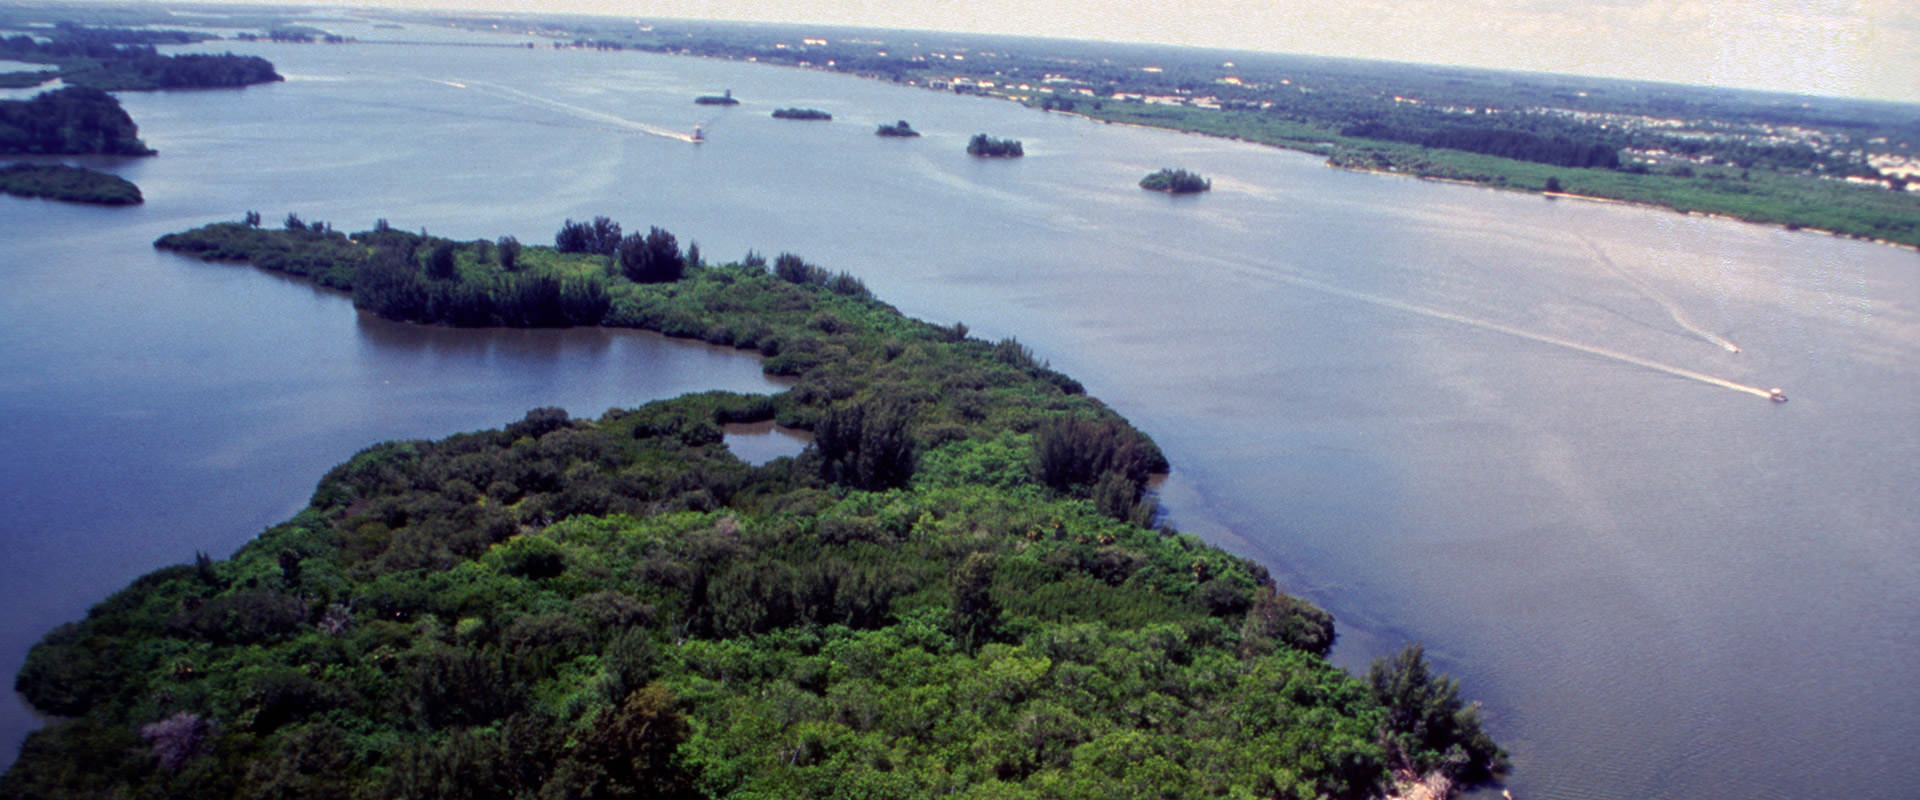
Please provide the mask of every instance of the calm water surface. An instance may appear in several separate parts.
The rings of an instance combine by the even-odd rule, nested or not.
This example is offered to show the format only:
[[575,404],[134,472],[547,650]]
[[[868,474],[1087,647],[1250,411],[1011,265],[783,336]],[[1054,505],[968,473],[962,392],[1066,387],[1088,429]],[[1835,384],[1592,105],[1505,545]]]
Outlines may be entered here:
[[[1920,498],[1920,374],[1920,257],[1909,251],[1678,214],[1340,172],[1310,157],[796,70],[628,54],[436,47],[255,45],[290,81],[238,92],[124,95],[157,158],[106,165],[143,186],[147,207],[109,212],[6,199],[0,234],[9,287],[0,344],[8,439],[22,455],[8,468],[11,611],[4,621],[10,670],[29,640],[139,572],[206,550],[221,554],[298,506],[323,469],[373,440],[496,425],[544,403],[588,413],[694,387],[764,388],[747,359],[594,331],[533,336],[410,329],[358,320],[345,300],[246,269],[173,259],[146,247],[157,234],[255,210],[363,229],[377,218],[443,235],[547,241],[562,219],[608,214],[631,229],[660,224],[714,257],[787,250],[856,275],[909,314],[1027,343],[1154,435],[1176,465],[1162,495],[1174,523],[1255,558],[1341,620],[1337,660],[1354,667],[1417,638],[1480,699],[1517,763],[1512,788],[1520,798],[1899,797],[1920,753],[1911,665],[1920,653]],[[1215,178],[1208,196],[1174,199],[1133,188],[1141,174],[1179,165]],[[963,154],[977,132],[1024,140],[1026,159],[979,162]],[[773,121],[767,112],[790,105],[829,110],[833,123]],[[744,105],[718,111],[691,105],[692,96],[732,88]],[[926,137],[882,141],[872,127],[904,117]],[[663,135],[699,124],[709,140],[697,146]],[[1748,391],[1776,386],[1793,399],[1778,405]]]

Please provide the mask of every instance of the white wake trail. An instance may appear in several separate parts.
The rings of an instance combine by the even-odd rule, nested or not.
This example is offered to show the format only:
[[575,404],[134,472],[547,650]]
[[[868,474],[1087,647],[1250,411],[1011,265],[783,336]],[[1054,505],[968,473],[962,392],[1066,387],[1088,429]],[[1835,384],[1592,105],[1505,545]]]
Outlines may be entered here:
[[1501,323],[1342,287],[1302,275],[1253,267],[1247,264],[1189,253],[1167,253],[1170,258],[1209,260],[1247,276],[1264,278],[1334,296],[1481,329],[1540,343],[1568,349],[1747,394],[1777,402],[1786,402],[1783,390],[1749,385],[1690,369],[1611,349],[1526,330]]
[[1631,354],[1530,331],[1495,322],[1343,288],[1308,278],[1276,274],[1278,279],[1287,283],[1342,297],[1504,334],[1528,340],[1570,349],[1733,390],[1772,400],[1782,399],[1784,395],[1775,390],[1743,384],[1697,371],[1656,361]]
[[590,108],[555,100],[497,84],[476,81],[465,83],[447,80],[428,78],[427,80],[447,86],[469,90],[528,106],[561,112],[574,117],[640,133],[688,142],[701,141],[691,134],[627,119]]
[[1600,262],[1616,275],[1635,287],[1640,293],[1662,307],[1677,325],[1709,342],[1721,347],[1729,352],[1738,353],[1741,349],[1731,341],[1696,324],[1678,304],[1636,275],[1619,266],[1595,243],[1586,237],[1575,234],[1587,246]]

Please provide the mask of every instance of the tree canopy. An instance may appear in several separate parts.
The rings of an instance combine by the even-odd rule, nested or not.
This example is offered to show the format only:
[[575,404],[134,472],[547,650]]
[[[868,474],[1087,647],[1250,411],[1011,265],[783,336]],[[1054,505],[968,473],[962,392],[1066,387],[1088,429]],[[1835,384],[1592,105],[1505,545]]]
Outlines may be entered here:
[[62,154],[150,155],[154,152],[139,139],[137,126],[112,96],[101,90],[83,86],[69,86],[39,94],[25,101],[0,101],[0,154]]
[[[1448,693],[1374,689],[1326,662],[1333,626],[1325,613],[1283,592],[1260,566],[1152,522],[1144,478],[1168,466],[1150,440],[1013,339],[985,343],[952,326],[916,322],[793,254],[712,267],[690,258],[679,281],[641,284],[607,272],[605,256],[523,247],[521,272],[561,281],[597,274],[612,301],[602,320],[757,350],[792,387],[770,396],[707,392],[582,419],[539,408],[501,429],[372,446],[327,473],[304,510],[220,562],[206,557],[151,573],[50,635],[30,655],[16,686],[40,710],[63,718],[34,733],[0,784],[0,798],[100,796],[361,798],[898,797],[1055,798],[1370,797],[1400,757],[1466,773],[1475,728],[1399,728],[1399,703],[1445,712]],[[389,228],[346,236],[292,216],[281,230],[227,222],[162,245],[217,241],[244,260],[278,259],[318,279],[345,276],[356,294],[388,255],[440,249],[439,243]],[[805,452],[754,467],[731,455],[721,425],[770,419],[814,433]],[[498,269],[456,245],[454,279],[418,278],[435,287]]]
[[1021,141],[1009,139],[997,139],[982,133],[971,138],[967,147],[967,152],[971,155],[982,157],[1020,157],[1025,154]]
[[1182,169],[1168,169],[1159,170],[1143,178],[1138,184],[1144,189],[1175,194],[1195,193],[1211,190],[1211,181],[1198,174]]

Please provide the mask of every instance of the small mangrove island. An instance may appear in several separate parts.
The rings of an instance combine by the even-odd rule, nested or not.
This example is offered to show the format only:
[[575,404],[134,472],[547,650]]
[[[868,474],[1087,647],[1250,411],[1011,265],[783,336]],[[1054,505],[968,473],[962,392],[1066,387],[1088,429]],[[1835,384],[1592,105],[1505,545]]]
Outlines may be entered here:
[[1166,168],[1152,173],[1140,180],[1139,186],[1144,189],[1175,194],[1185,194],[1209,191],[1211,187],[1211,181],[1198,174],[1182,169]]
[[920,133],[912,128],[906,120],[899,120],[892,125],[881,123],[876,131],[876,135],[884,137],[920,137]]
[[972,137],[967,146],[966,153],[978,157],[1004,158],[1021,157],[1025,154],[1021,141],[1010,139],[997,139],[982,133]]
[[830,113],[816,109],[806,108],[782,108],[772,112],[772,117],[782,119],[829,121],[833,118]]
[[143,197],[135,184],[118,176],[86,168],[59,164],[44,165],[16,163],[0,167],[0,192],[24,197],[49,199],[58,201],[104,205],[131,205],[143,203]]
[[734,98],[730,89],[728,89],[721,95],[704,95],[696,97],[694,103],[701,105],[717,105],[728,106],[737,105],[741,102],[736,98]]
[[[1283,591],[1260,565],[1154,523],[1146,481],[1169,466],[1154,442],[1017,341],[972,339],[964,326],[914,321],[873,297],[859,280],[787,254],[711,265],[660,228],[625,234],[608,218],[564,225],[553,247],[435,238],[382,225],[350,236],[290,214],[279,230],[247,217],[161,238],[159,248],[269,267],[352,292],[355,305],[393,319],[472,325],[598,325],[641,328],[756,352],[792,386],[772,396],[708,392],[585,418],[539,408],[500,429],[371,446],[323,476],[307,507],[222,561],[204,555],[150,573],[47,636],[30,654],[15,687],[48,718],[0,781],[0,797],[602,798],[901,797],[1048,798],[1377,797],[1399,774],[1486,781],[1506,763],[1453,680],[1433,673],[1417,645],[1356,678],[1327,662],[1335,631],[1327,613]],[[803,453],[751,466],[726,449],[721,425],[768,420],[813,433]]]

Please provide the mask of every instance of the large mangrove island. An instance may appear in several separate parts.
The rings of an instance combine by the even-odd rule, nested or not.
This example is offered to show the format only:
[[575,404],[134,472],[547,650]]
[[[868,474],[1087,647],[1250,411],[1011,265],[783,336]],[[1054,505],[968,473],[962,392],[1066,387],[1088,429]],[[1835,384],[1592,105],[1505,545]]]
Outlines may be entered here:
[[[357,307],[392,319],[448,325],[626,326],[753,351],[792,386],[772,396],[710,392],[584,418],[540,408],[498,430],[373,445],[322,477],[307,507],[223,560],[204,556],[150,573],[49,635],[31,654],[16,687],[51,720],[0,781],[0,797],[603,798],[644,797],[1372,797],[1401,775],[1487,780],[1505,761],[1451,680],[1432,674],[1416,646],[1359,679],[1327,663],[1335,629],[1327,613],[1283,591],[1260,566],[1155,523],[1149,477],[1169,467],[1154,442],[1014,339],[986,342],[953,325],[907,319],[852,277],[787,254],[713,265],[662,228],[626,233],[609,218],[565,223],[551,248],[501,240],[453,241],[379,225],[351,236],[293,214],[271,229],[248,217],[162,238],[156,246],[209,259],[249,263],[350,292]],[[720,425],[768,419],[813,434],[803,454],[754,467],[728,452]]]

